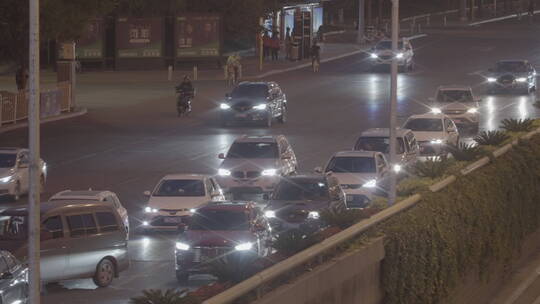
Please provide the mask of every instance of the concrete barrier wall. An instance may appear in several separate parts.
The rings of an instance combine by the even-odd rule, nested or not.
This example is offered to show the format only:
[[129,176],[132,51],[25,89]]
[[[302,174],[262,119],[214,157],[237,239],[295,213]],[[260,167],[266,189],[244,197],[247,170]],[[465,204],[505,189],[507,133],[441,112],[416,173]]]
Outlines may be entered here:
[[384,257],[384,247],[382,238],[378,238],[361,248],[354,250],[326,263],[299,277],[289,284],[284,285],[269,293],[254,303],[261,304],[287,304],[291,303],[298,304],[377,304],[382,303],[382,292],[380,285],[381,262]]

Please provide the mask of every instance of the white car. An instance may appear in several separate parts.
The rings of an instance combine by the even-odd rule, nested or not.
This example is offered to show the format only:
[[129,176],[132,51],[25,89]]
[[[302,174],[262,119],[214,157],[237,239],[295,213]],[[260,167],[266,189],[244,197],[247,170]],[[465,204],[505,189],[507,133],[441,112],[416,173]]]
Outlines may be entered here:
[[70,190],[66,190],[59,192],[52,196],[49,200],[50,202],[61,201],[73,201],[73,203],[80,203],[82,204],[90,202],[103,202],[110,203],[116,210],[120,216],[123,222],[127,232],[129,232],[129,219],[127,211],[121,203],[118,197],[114,192],[108,191],[98,191],[89,189],[91,190],[84,190],[78,191]]
[[233,193],[268,193],[272,192],[279,181],[281,176],[287,176],[296,173],[298,165],[295,154],[291,146],[283,135],[276,136],[243,136],[236,139],[229,149],[226,155],[220,153],[219,158],[224,160],[218,170],[217,177],[219,184],[228,192]]
[[457,146],[459,142],[459,135],[458,130],[451,118],[443,114],[425,113],[427,114],[413,115],[408,118],[403,127],[403,128],[412,130],[418,142],[420,150],[420,155],[425,156],[436,156],[446,154],[448,145],[453,145]]
[[[0,148],[0,196],[9,195],[16,201],[20,198],[21,195],[28,193],[29,189],[29,150],[21,148]],[[46,183],[47,169],[46,163],[40,159],[40,188],[42,192]]]
[[474,96],[471,86],[454,86],[440,86],[436,92],[435,98],[430,98],[431,106],[431,112],[436,113],[434,114],[442,113],[448,116],[459,126],[473,129],[473,131],[477,131],[479,127],[479,102],[481,99]]
[[[325,166],[324,172],[336,178],[345,195],[347,208],[363,208],[368,207],[375,191],[382,188],[389,171],[389,166],[384,156],[381,152],[367,151],[342,151],[334,154]],[[316,172],[323,172],[321,167],[315,169]]]
[[[379,42],[370,50],[369,54],[369,58],[373,67],[376,67],[382,65],[390,65],[394,57],[392,50],[392,41],[384,39]],[[408,39],[401,39],[398,44],[398,53],[394,55],[398,62],[398,67],[403,70],[412,71],[414,67],[413,56],[414,58],[414,52],[411,44]]]
[[171,174],[162,178],[152,192],[146,190],[144,194],[149,197],[148,203],[144,210],[143,230],[162,229],[164,230],[171,229],[177,230],[179,224],[185,222],[187,217],[191,216],[195,209],[209,202],[217,202],[225,200],[222,189],[213,177],[205,175],[195,174]]

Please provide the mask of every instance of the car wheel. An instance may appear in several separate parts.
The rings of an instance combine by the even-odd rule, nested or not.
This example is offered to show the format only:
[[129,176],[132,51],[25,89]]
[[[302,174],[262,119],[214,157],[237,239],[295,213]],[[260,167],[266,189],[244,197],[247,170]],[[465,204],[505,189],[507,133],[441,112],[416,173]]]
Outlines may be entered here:
[[282,106],[282,113],[280,117],[278,119],[280,123],[285,123],[287,120],[287,110],[285,106]]
[[115,273],[115,267],[114,263],[110,260],[105,258],[100,261],[97,266],[95,274],[93,278],[94,283],[99,287],[107,287],[112,281],[114,277]]
[[21,186],[19,181],[17,181],[15,187],[13,195],[12,193],[12,198],[14,201],[18,201],[20,199],[21,193]]
[[180,271],[176,271],[176,276],[178,283],[180,283],[182,285],[187,285],[189,281],[189,273]]

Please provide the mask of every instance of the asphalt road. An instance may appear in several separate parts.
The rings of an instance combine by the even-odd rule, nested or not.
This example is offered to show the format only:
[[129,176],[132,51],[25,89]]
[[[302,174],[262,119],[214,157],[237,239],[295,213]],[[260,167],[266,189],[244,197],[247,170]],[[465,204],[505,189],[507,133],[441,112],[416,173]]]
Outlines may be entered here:
[[[162,176],[169,173],[186,172],[214,174],[219,163],[217,154],[226,150],[235,137],[244,134],[285,134],[290,141],[298,157],[301,171],[307,172],[322,164],[336,151],[350,149],[359,133],[367,128],[388,126],[389,92],[389,74],[369,72],[366,55],[358,55],[322,64],[320,73],[316,74],[306,69],[271,77],[283,87],[289,102],[289,121],[284,125],[276,123],[271,129],[250,126],[222,128],[218,121],[216,105],[228,91],[223,82],[213,81],[196,83],[198,93],[192,116],[180,119],[175,116],[174,93],[171,84],[157,77],[150,77],[141,72],[133,73],[133,77],[121,79],[114,73],[83,73],[78,80],[78,103],[88,108],[88,116],[47,124],[42,127],[42,156],[49,164],[49,177],[44,200],[51,194],[64,189],[106,189],[116,192],[130,213],[133,227],[140,225],[140,215],[146,201],[142,191],[151,189]],[[416,66],[415,71],[399,75],[398,104],[399,121],[403,122],[409,115],[427,112],[425,104],[440,84],[469,84],[483,100],[481,104],[481,129],[496,129],[501,119],[539,117],[540,110],[533,106],[535,96],[485,96],[485,80],[480,74],[500,59],[527,58],[540,69],[540,26],[512,21],[507,21],[472,28],[437,31],[414,41]],[[174,234],[157,234],[147,236],[133,235],[130,245],[131,267],[108,288],[99,289],[89,280],[74,280],[51,286],[43,297],[44,303],[126,303],[126,299],[147,288],[178,288],[174,274],[173,254]],[[26,129],[0,134],[0,146],[27,146]],[[209,281],[207,276],[193,277],[188,288]],[[2,207],[15,204],[3,201]]]

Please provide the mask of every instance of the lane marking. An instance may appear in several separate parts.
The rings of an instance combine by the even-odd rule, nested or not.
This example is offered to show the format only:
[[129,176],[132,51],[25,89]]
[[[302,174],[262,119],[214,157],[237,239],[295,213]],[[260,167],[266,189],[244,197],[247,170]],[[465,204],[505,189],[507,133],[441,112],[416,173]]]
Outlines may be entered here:
[[[510,15],[504,16],[476,22],[474,22],[467,25],[471,26],[475,26],[488,23],[500,21],[513,18],[517,18],[519,16],[516,14],[512,14]],[[527,12],[523,12],[521,15],[521,16],[526,18],[527,16]],[[534,10],[534,14],[540,13],[540,10],[536,10],[535,12]]]

